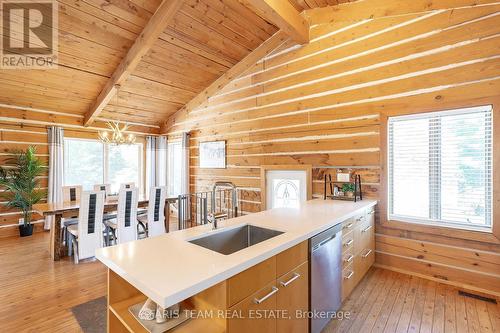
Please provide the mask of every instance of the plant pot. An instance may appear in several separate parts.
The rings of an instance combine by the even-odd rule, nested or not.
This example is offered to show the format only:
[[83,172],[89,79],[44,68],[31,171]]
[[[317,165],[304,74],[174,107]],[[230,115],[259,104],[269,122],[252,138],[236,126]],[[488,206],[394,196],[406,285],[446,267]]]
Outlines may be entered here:
[[354,192],[346,192],[347,197],[351,198],[354,197]]
[[19,229],[20,237],[22,237],[31,236],[33,233],[33,225],[31,224],[27,224],[29,225],[19,225]]

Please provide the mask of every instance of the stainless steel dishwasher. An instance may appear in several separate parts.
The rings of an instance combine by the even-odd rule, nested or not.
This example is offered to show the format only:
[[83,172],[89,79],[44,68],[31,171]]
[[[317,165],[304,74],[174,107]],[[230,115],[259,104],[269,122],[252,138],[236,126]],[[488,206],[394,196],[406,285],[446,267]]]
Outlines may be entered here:
[[341,244],[342,234],[342,224],[340,223],[335,226],[324,231],[309,240],[310,284],[310,309],[311,313],[310,326],[310,333],[319,333],[332,318],[341,305],[341,294],[342,264],[341,260],[342,254],[342,248]]

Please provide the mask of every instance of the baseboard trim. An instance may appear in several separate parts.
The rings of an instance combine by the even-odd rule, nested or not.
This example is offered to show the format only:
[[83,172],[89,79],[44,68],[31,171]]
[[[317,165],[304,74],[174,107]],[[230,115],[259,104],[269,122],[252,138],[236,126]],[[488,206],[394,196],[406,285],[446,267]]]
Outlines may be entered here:
[[500,293],[493,291],[475,287],[470,285],[461,283],[454,281],[445,280],[433,277],[428,275],[415,272],[407,270],[384,265],[376,263],[372,264],[375,267],[384,269],[404,274],[411,275],[421,278],[453,286],[469,292],[478,293],[482,296],[486,297],[490,297],[492,296],[500,300]]

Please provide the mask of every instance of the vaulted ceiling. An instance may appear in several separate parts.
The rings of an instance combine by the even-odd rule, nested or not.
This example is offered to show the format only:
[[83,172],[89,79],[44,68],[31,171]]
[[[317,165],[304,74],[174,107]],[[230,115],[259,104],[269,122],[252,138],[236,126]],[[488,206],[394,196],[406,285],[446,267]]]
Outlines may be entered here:
[[[97,119],[113,119],[156,126],[261,44],[279,29],[235,0],[184,0],[178,11],[153,45],[100,113]],[[0,70],[0,111],[5,111],[8,105],[34,109],[56,114],[67,114],[81,120],[94,103],[97,97],[152,16],[160,4],[161,0],[59,0],[59,68],[46,70]]]
[[353,1],[354,0],[288,0],[299,12],[310,9],[323,7],[330,6]]
[[[263,5],[257,9],[249,5],[250,0],[182,0],[166,26],[154,36],[153,43],[138,58],[122,81],[112,81],[118,69],[129,64],[127,57],[136,42],[144,38],[144,30],[161,4],[162,0],[59,0],[59,45],[58,68],[45,70],[0,70],[0,117],[11,115],[14,109],[26,112],[40,112],[47,115],[49,123],[66,118],[73,124],[88,124],[110,120],[141,124],[159,131],[160,124],[198,95],[205,89],[267,40],[281,28],[273,19],[279,9],[267,4],[268,0],[261,0]],[[299,30],[303,23],[298,15],[302,10],[345,2],[345,0],[290,0],[286,12],[294,8]],[[296,29],[292,24],[284,29]],[[18,118],[30,118],[25,113]],[[107,88],[108,93],[100,100]]]

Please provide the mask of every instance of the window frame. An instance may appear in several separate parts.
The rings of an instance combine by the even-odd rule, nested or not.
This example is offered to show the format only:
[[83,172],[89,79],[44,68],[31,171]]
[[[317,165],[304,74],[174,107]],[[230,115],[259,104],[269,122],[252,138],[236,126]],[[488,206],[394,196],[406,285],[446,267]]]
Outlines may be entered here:
[[408,222],[399,220],[390,220],[388,214],[388,161],[387,157],[388,143],[388,118],[394,116],[399,116],[430,112],[434,112],[464,108],[468,107],[485,106],[491,105],[492,109],[493,147],[500,147],[500,98],[486,98],[473,101],[464,101],[443,102],[436,106],[435,102],[430,105],[421,105],[409,106],[403,110],[402,109],[382,110],[379,112],[380,122],[380,185],[378,205],[377,224],[379,229],[394,234],[414,234],[414,237],[425,237],[426,234],[436,235],[438,237],[449,237],[461,240],[465,240],[481,242],[493,244],[500,244],[500,209],[495,209],[495,207],[500,207],[500,170],[494,170],[499,169],[500,163],[500,151],[493,150],[493,172],[492,176],[493,182],[493,198],[492,226],[491,230],[482,231],[438,225]]
[[[97,142],[103,145],[103,184],[109,183],[109,148],[110,144],[106,144],[97,139],[70,137],[64,136],[64,147],[66,144],[66,140],[74,141],[78,141]],[[140,195],[144,195],[144,174],[143,176],[144,168],[144,157],[143,159],[144,151],[144,144],[141,142],[137,142],[133,144],[139,146],[138,157],[139,165],[138,186]],[[66,157],[64,155],[64,159],[63,163],[64,173],[66,173],[66,166],[67,166],[65,161]],[[66,186],[66,180],[63,178],[64,186]],[[77,184],[67,184],[70,185],[79,185]],[[65,152],[66,147],[63,151]]]
[[[410,223],[434,226],[441,226],[451,228],[466,230],[472,230],[482,232],[492,232],[494,211],[493,198],[493,175],[494,171],[493,160],[494,147],[493,118],[493,105],[481,105],[483,106],[456,108],[456,109],[446,110],[405,115],[401,115],[388,117],[387,122],[386,146],[385,159],[387,162],[387,204],[387,220],[396,220]],[[430,117],[471,114],[475,112],[480,112],[483,111],[491,111],[491,126],[492,130],[491,139],[491,153],[489,157],[492,168],[490,177],[490,183],[485,186],[491,188],[491,200],[489,204],[490,215],[487,217],[489,224],[482,225],[473,225],[457,221],[449,221],[442,219],[436,219],[431,217],[427,218],[421,218],[391,213],[391,178],[389,175],[391,171],[390,154],[391,154],[390,143],[390,137],[389,128],[391,122],[397,122],[403,120],[410,120],[429,119]],[[438,193],[430,192],[429,197],[430,201],[435,200]],[[433,203],[429,202],[429,207],[432,211]],[[431,171],[430,177],[436,177]],[[440,196],[437,200],[441,200]]]

